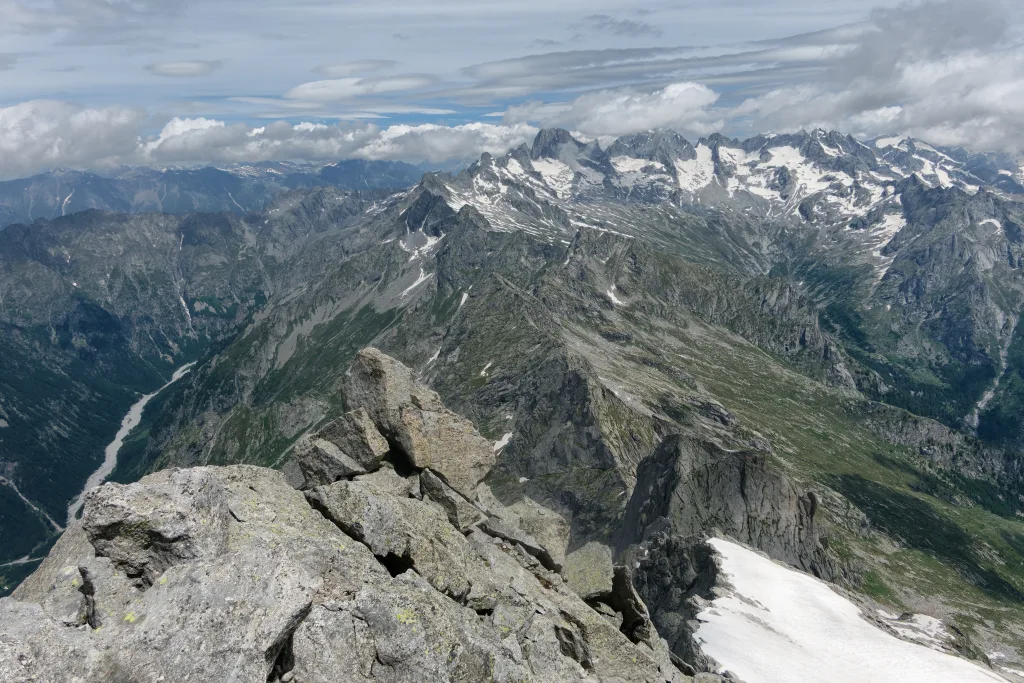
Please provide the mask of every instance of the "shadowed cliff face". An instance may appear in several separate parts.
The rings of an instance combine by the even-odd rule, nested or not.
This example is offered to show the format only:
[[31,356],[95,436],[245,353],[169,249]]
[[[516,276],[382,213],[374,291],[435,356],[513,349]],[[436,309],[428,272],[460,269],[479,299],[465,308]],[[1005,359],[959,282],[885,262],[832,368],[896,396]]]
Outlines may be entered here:
[[664,440],[656,452],[641,464],[636,485],[624,521],[619,544],[620,553],[632,544],[641,542],[652,525],[665,528],[675,535],[685,538],[716,530],[757,548],[771,556],[826,580],[835,580],[839,574],[822,546],[816,522],[819,502],[815,493],[802,491],[791,481],[770,466],[768,454],[763,452],[730,452],[713,443],[675,435]]

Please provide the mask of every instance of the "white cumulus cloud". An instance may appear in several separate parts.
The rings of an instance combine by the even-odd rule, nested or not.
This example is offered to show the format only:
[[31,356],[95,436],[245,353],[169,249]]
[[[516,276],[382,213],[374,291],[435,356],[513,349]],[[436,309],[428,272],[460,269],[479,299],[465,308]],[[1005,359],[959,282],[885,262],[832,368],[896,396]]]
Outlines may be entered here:
[[371,123],[275,122],[256,127],[209,118],[172,118],[154,135],[145,132],[151,120],[144,111],[122,108],[85,108],[61,102],[41,101],[0,108],[0,179],[20,177],[56,167],[101,168],[121,164],[158,166],[281,160],[335,161],[348,158],[395,160],[438,163],[453,160],[471,160],[485,150],[497,154],[532,140],[538,129],[526,123],[510,125],[475,123],[453,126],[430,124],[381,126]]
[[696,83],[685,82],[670,85],[652,92],[639,92],[632,89],[607,90],[585,94],[570,102],[562,104],[529,103],[511,108],[503,114],[505,123],[532,122],[548,127],[555,126],[573,129],[592,137],[616,136],[643,130],[672,127],[682,134],[702,135],[721,130],[725,121],[711,109],[720,97],[709,87]]
[[874,11],[868,29],[855,35],[853,41],[834,59],[821,79],[794,86],[778,88],[744,101],[726,114],[752,132],[792,130],[804,127],[833,128],[865,137],[900,132],[940,145],[963,146],[979,150],[1024,152],[1024,49],[1009,36],[1005,5],[997,0],[956,1],[948,0]]
[[87,108],[57,101],[40,100],[23,103],[0,109],[0,176],[9,178],[28,174],[44,169],[62,166],[79,167],[97,167],[117,163],[123,158],[133,159],[139,147],[138,134],[146,119],[145,113],[136,109],[121,107]]

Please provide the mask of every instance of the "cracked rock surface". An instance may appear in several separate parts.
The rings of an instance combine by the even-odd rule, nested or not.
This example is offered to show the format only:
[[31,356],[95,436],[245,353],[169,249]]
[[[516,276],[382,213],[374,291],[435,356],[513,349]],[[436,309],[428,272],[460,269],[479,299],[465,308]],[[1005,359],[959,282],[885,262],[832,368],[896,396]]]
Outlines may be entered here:
[[289,486],[281,473],[253,466],[164,471],[129,486],[107,485],[90,494],[82,522],[72,527],[33,577],[12,598],[0,600],[0,681],[163,681],[171,671],[178,681],[486,681],[685,681],[662,643],[635,643],[520,546],[473,526],[466,535],[452,525],[443,506],[370,481],[340,481],[302,493]]

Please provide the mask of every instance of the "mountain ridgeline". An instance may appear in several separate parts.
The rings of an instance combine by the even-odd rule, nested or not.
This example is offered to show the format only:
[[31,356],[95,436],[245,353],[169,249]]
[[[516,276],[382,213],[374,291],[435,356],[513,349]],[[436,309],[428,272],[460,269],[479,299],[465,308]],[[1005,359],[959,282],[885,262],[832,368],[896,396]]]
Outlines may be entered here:
[[241,214],[266,208],[276,195],[289,190],[329,187],[346,190],[401,189],[414,185],[422,176],[423,168],[401,162],[348,160],[320,166],[290,163],[260,163],[218,168],[209,167],[156,170],[144,168],[125,168],[109,174],[102,174],[61,169],[22,179],[0,182],[0,228],[17,223],[30,224],[38,219],[54,219],[90,209],[128,213],[157,212],[175,214],[194,212],[228,212]]
[[[1012,160],[896,138],[866,142],[824,131],[736,140],[715,135],[692,144],[669,130],[626,136],[606,148],[548,129],[530,146],[483,157],[460,174],[428,173],[410,190],[290,189],[248,213],[128,214],[88,211],[0,231],[0,475],[0,535],[10,541],[0,564],[28,556],[30,562],[0,569],[10,585],[35,566],[61,515],[96,465],[128,406],[186,362],[199,361],[190,374],[153,400],[123,448],[112,479],[126,483],[170,467],[251,464],[287,469],[314,437],[354,408],[345,373],[361,349],[372,345],[403,362],[455,413],[472,421],[496,454],[483,483],[570,576],[602,552],[617,560],[639,545],[673,549],[658,530],[682,537],[718,529],[896,612],[928,612],[959,629],[958,653],[974,658],[998,651],[1014,663],[1024,625],[1024,331],[1017,326],[1024,303],[1024,177]],[[686,605],[662,622],[685,624]],[[761,508],[747,489],[772,492]]]

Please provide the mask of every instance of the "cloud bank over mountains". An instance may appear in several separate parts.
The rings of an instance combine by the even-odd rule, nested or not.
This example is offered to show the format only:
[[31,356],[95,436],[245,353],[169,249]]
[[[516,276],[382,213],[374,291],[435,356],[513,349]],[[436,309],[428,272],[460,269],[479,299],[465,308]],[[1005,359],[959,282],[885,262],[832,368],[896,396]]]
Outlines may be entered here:
[[[726,11],[716,2],[679,16],[669,3],[637,11],[616,0],[565,3],[550,37],[516,33],[518,16],[459,0],[413,4],[407,0],[356,1],[343,9],[315,0],[310,5],[325,26],[342,19],[369,32],[388,12],[386,57],[371,49],[332,60],[307,58],[304,70],[293,67],[298,57],[237,49],[219,54],[171,39],[138,53],[137,75],[49,72],[55,88],[19,82],[27,52],[0,53],[0,84],[8,93],[33,95],[0,104],[0,177],[14,177],[57,166],[100,168],[118,164],[161,165],[274,160],[398,159],[432,163],[471,158],[483,151],[498,153],[531,139],[540,127],[562,126],[590,139],[668,126],[691,138],[718,132],[737,136],[820,127],[866,137],[906,133],[936,144],[1024,153],[1024,45],[1021,41],[1021,8],[996,0],[934,0],[859,11],[862,19],[828,26],[827,18],[851,19],[833,0],[817,3],[822,29],[761,38],[755,22],[764,8],[747,0],[730,0],[729,16],[746,16],[749,24],[730,35],[680,37],[683,18],[696,25]],[[144,3],[115,0],[50,0],[66,16],[57,20],[29,0],[0,0],[0,14],[11,19],[1,30],[15,47],[44,36],[58,44],[91,40],[92,31],[109,31],[112,41],[137,41],[159,20],[169,27],[188,25],[191,9],[184,3]],[[429,26],[457,10],[462,23],[448,29],[447,42],[431,52],[396,11],[419,12],[419,25]],[[450,40],[469,31],[512,37],[509,44],[486,50],[460,48]],[[76,97],[58,83],[115,77],[147,83],[136,90],[112,83]],[[804,29],[805,0],[782,0],[776,19]],[[511,3],[527,16],[552,11],[534,0]],[[228,10],[236,0],[211,0],[205,11]],[[246,75],[251,68],[264,70],[258,86]],[[259,41],[287,41],[287,35],[261,35]],[[548,52],[522,55],[542,43]],[[395,43],[396,28],[410,39]],[[149,93],[179,93],[163,100]],[[286,33],[295,26],[285,22],[278,27]]]

